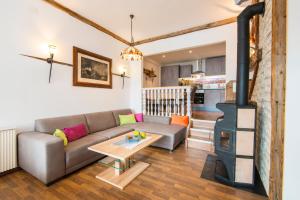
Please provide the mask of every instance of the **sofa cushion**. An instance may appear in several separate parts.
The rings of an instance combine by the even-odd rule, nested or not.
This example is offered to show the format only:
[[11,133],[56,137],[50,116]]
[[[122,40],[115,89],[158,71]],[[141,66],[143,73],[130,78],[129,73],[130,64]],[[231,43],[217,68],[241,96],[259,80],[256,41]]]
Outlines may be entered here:
[[134,130],[133,128],[124,126],[120,126],[116,127],[109,129],[99,132],[92,134],[93,135],[101,136],[103,137],[107,137],[108,139],[124,134]]
[[80,125],[76,125],[71,127],[64,128],[63,131],[65,134],[68,140],[68,142],[72,142],[81,138],[87,136],[86,128],[84,124],[78,124]]
[[132,111],[129,109],[122,109],[120,110],[114,110],[112,111],[117,125],[118,127],[120,124],[119,115],[125,115],[132,114]]
[[109,111],[105,112],[101,112],[91,113],[85,115],[90,133],[93,133],[97,132],[111,128],[116,127],[116,121],[114,117],[113,112]]
[[119,115],[120,125],[133,124],[137,123],[136,122],[136,120],[134,114],[131,114],[127,115]]
[[69,127],[80,124],[84,124],[86,128],[87,126],[86,119],[84,115],[75,115],[71,116],[57,117],[53,118],[39,119],[35,121],[35,131],[40,132],[52,134],[56,129],[60,129],[62,130],[64,128]]
[[104,141],[108,138],[100,135],[88,135],[86,136],[68,144],[65,148],[66,169],[70,168],[83,162],[94,157],[98,156],[98,153],[88,150],[88,147],[93,145]]

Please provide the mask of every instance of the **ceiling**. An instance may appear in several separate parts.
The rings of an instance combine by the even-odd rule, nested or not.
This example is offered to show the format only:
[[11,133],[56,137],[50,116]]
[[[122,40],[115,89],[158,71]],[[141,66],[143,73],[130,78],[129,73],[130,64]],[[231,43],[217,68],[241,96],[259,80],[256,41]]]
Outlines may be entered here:
[[225,42],[221,42],[223,43],[220,43],[209,45],[192,48],[175,51],[170,52],[166,53],[158,54],[145,57],[144,56],[145,61],[149,60],[153,62],[153,61],[161,65],[179,62],[196,60],[202,58],[212,57],[225,55],[226,53],[226,46]]
[[130,41],[130,20],[129,16],[132,12],[135,16],[133,29],[135,41],[140,40],[159,35],[166,34],[188,28],[197,26],[216,21],[236,16],[239,14],[243,7],[235,5],[234,0],[149,0],[79,0],[55,0],[59,3],[65,6],[102,26],[129,41]]

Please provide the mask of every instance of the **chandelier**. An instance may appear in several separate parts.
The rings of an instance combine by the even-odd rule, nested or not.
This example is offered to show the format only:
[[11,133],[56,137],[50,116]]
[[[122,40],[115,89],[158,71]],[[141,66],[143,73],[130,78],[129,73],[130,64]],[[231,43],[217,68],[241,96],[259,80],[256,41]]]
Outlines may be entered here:
[[134,16],[135,15],[130,15],[131,21],[131,41],[130,46],[125,49],[121,52],[121,55],[122,59],[129,61],[138,61],[142,60],[143,55],[141,51],[138,49],[134,47],[134,41],[132,33],[132,23]]

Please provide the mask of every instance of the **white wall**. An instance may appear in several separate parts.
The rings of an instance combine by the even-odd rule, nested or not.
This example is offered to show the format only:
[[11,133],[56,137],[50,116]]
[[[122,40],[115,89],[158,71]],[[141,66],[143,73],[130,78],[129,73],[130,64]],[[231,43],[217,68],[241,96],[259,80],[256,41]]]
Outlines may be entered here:
[[299,106],[299,101],[300,97],[299,90],[299,84],[300,66],[299,61],[300,27],[296,24],[299,24],[300,14],[299,9],[300,5],[300,1],[288,1],[288,6],[287,21],[288,25],[287,30],[287,65],[286,88],[286,113],[285,124],[286,122],[284,153],[284,174],[283,195],[285,200],[294,200],[299,199],[300,162],[299,157],[299,153],[300,151],[299,146],[300,142],[299,125],[299,115],[300,111]]
[[143,78],[143,74],[142,61],[135,61],[129,63],[129,67],[131,71],[130,86],[130,92],[126,97],[126,98],[130,98],[130,108],[136,113],[142,112],[142,92]]
[[75,87],[72,86],[72,68],[60,65],[54,65],[51,85],[48,83],[49,65],[45,62],[23,57],[17,54],[23,53],[43,57],[48,57],[48,52],[43,50],[47,43],[51,43],[57,45],[57,52],[54,59],[72,64],[72,47],[76,46],[113,59],[113,71],[118,73],[120,66],[127,67],[127,63],[123,62],[120,58],[120,51],[127,46],[89,26],[54,8],[43,1],[29,0],[12,0],[2,2],[1,7],[0,19],[1,29],[0,35],[1,41],[0,56],[1,54],[0,75],[0,89],[1,93],[0,104],[0,127],[16,127],[22,130],[29,130],[33,128],[34,119],[40,118],[74,114],[122,108],[126,108],[130,106],[130,79],[125,79],[125,87],[122,91],[122,81],[120,77],[113,76],[113,89],[106,89]]

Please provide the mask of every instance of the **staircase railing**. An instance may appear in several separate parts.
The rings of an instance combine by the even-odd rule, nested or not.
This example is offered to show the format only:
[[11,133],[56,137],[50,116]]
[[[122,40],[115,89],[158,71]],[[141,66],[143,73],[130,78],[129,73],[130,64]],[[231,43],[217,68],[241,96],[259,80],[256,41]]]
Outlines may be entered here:
[[184,115],[191,116],[191,86],[177,86],[175,87],[163,87],[147,88],[143,88],[142,94],[143,115],[161,116],[170,116],[173,114],[180,115]]

